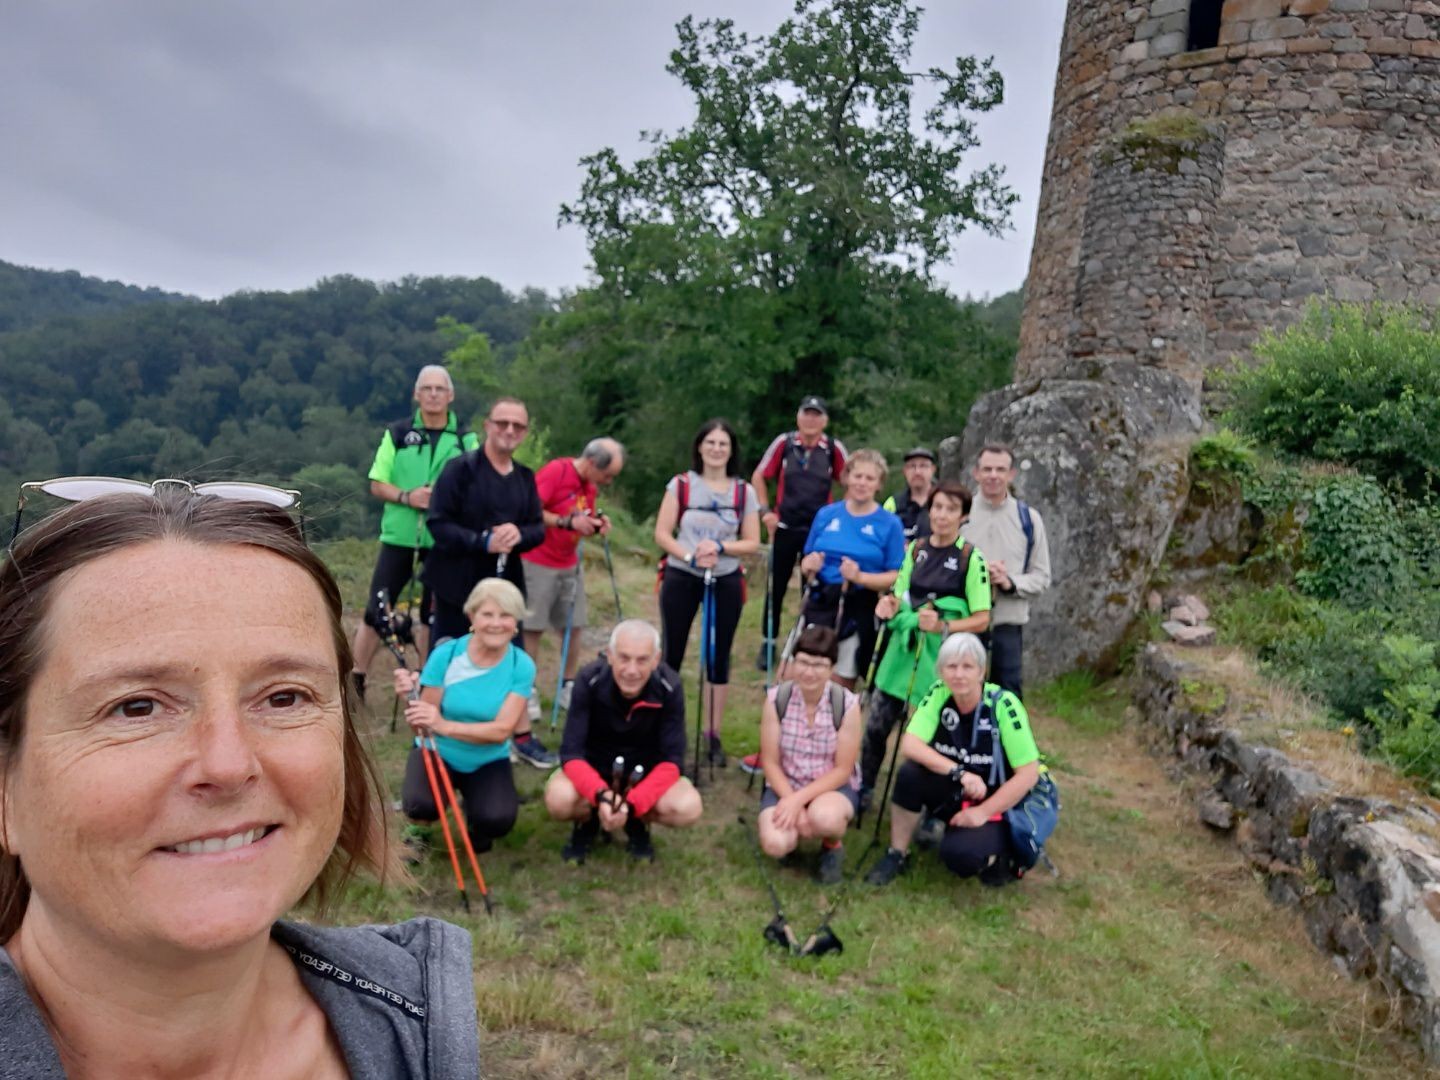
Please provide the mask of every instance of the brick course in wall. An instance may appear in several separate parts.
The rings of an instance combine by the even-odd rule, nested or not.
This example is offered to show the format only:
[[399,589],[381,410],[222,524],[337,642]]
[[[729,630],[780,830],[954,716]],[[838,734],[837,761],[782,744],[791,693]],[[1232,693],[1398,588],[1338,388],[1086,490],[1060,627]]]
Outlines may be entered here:
[[[1016,377],[1050,376],[1076,357],[1132,359],[1176,372],[1198,387],[1206,370],[1246,351],[1262,330],[1293,322],[1309,297],[1327,294],[1346,300],[1386,299],[1440,305],[1440,4],[1431,0],[1226,0],[1217,47],[1187,52],[1190,0],[1071,0],[1063,39]],[[1114,137],[1132,122],[1175,109],[1191,110],[1215,130],[1214,146],[1183,170],[1125,169],[1106,159]]]

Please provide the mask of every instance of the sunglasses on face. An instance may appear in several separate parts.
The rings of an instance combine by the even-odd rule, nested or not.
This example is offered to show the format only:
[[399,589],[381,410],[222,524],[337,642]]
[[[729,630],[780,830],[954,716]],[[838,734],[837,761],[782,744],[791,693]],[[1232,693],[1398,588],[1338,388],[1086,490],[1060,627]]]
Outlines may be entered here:
[[132,479],[109,477],[75,476],[23,483],[20,488],[11,539],[11,543],[20,532],[23,512],[30,494],[41,493],[68,502],[82,502],[107,495],[122,494],[153,495],[164,486],[182,487],[192,494],[211,496],[234,501],[258,502],[284,509],[299,509],[301,495],[300,491],[244,481],[222,481],[195,483],[180,479],[164,478],[149,483]]
[[528,423],[519,421],[488,419],[485,421],[499,429],[512,429],[517,432],[525,432],[528,428]]

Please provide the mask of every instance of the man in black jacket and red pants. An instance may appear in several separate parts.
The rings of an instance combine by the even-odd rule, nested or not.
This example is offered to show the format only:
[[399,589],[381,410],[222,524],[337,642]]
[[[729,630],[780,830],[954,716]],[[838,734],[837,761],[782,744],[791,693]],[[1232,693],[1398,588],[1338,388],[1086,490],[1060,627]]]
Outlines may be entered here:
[[[607,833],[623,829],[628,837],[627,851],[636,859],[651,860],[655,857],[648,826],[653,822],[676,828],[690,826],[702,816],[702,800],[697,790],[682,774],[686,739],[683,690],[678,675],[660,662],[661,642],[657,629],[642,620],[625,620],[613,630],[606,653],[576,675],[561,747],[562,768],[551,776],[544,793],[547,810],[553,819],[574,822],[571,839],[562,852],[564,860],[582,863],[602,827]],[[637,764],[643,772],[633,785],[630,779]],[[614,766],[621,757],[624,762],[617,779]]]
[[[526,593],[520,554],[541,544],[545,535],[542,508],[533,472],[512,457],[529,430],[528,410],[520,400],[502,396],[491,407],[484,423],[485,436],[481,447],[453,458],[445,467],[431,491],[427,522],[435,543],[423,566],[422,579],[434,598],[430,639],[433,646],[445,638],[460,638],[472,630],[462,608],[474,586],[483,578],[502,577]],[[552,768],[557,762],[557,756],[532,735],[529,715],[522,715],[513,737],[514,757],[538,768]]]

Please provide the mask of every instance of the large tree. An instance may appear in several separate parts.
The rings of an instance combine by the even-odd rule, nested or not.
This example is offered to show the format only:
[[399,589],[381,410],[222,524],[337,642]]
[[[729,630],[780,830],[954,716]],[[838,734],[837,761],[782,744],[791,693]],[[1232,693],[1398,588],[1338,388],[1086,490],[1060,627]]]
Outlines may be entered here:
[[[904,409],[891,427],[897,439],[954,429],[975,392],[1004,379],[1010,358],[966,308],[936,286],[931,275],[965,229],[1004,230],[1014,198],[994,165],[966,173],[963,159],[978,145],[972,117],[1001,103],[1004,84],[991,62],[960,56],[950,68],[910,69],[921,10],[905,0],[798,0],[793,17],[762,38],[738,31],[730,20],[682,21],[667,69],[694,95],[694,120],[676,133],[646,132],[649,153],[629,165],[608,147],[583,160],[587,172],[578,200],[561,208],[560,221],[585,229],[595,277],[533,341],[522,368],[538,386],[554,387],[561,370],[576,380],[570,404],[632,443],[637,467],[631,479],[648,483],[683,459],[675,457],[694,422],[715,411],[729,411],[748,441],[784,425],[804,392],[835,397],[840,421],[861,424],[878,409]],[[907,378],[925,382],[888,405],[874,397]]]

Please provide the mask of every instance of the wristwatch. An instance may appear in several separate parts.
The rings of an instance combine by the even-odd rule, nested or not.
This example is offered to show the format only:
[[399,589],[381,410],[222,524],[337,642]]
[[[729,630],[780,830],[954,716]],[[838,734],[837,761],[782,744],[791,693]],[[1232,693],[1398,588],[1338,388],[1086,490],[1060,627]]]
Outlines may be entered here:
[[964,769],[959,765],[952,767],[948,775],[949,780],[954,783],[960,783],[964,773]]

